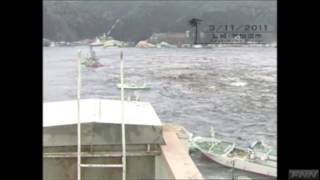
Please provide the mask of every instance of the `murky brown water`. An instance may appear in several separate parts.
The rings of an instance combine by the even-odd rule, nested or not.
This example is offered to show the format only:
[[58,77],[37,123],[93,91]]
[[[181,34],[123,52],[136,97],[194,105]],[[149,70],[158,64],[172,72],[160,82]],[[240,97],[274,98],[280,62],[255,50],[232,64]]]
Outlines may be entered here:
[[[276,100],[277,89],[276,74],[277,69],[276,64],[276,48],[228,48],[206,49],[146,49],[129,48],[123,49],[125,62],[125,81],[136,81],[145,82],[151,85],[152,89],[148,91],[127,91],[126,96],[139,95],[141,100],[151,102],[162,122],[174,122],[182,125],[194,133],[201,135],[208,135],[211,126],[215,129],[216,135],[226,140],[237,142],[240,146],[245,146],[257,139],[263,139],[266,143],[276,146],[277,121]],[[76,99],[76,49],[82,49],[82,55],[88,54],[88,47],[54,47],[52,48],[44,48],[43,68],[44,80],[44,101],[52,101],[72,99]],[[83,67],[82,80],[82,98],[97,98],[120,99],[120,91],[115,87],[119,80],[119,48],[105,49],[98,47],[96,53],[104,67],[93,69]],[[231,170],[210,162],[202,160],[197,152],[193,157],[199,168],[206,178],[230,178]],[[257,178],[263,177],[250,174],[245,175]]]

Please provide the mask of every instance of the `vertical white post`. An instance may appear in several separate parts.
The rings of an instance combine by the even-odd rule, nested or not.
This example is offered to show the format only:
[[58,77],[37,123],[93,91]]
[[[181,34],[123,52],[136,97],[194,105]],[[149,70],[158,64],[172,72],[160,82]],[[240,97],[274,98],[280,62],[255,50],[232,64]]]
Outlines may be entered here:
[[122,136],[122,162],[123,170],[122,179],[125,180],[126,180],[126,146],[125,133],[125,129],[124,112],[124,83],[123,64],[123,53],[121,50],[120,55],[120,70],[121,88],[121,116],[122,124],[121,128]]
[[101,99],[99,99],[99,120],[101,123]]
[[77,81],[77,121],[78,119],[77,128],[77,180],[81,180],[81,130],[80,113],[80,104],[81,80],[81,52],[79,49],[78,53],[77,62],[77,71],[78,69],[77,76],[78,74]]

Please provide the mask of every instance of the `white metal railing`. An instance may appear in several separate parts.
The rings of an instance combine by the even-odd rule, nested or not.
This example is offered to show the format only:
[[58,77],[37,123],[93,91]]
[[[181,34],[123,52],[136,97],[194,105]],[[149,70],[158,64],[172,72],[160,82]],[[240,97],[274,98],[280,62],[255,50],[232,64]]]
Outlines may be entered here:
[[[120,55],[120,69],[121,91],[121,129],[122,143],[122,163],[120,164],[82,164],[81,161],[81,124],[80,115],[81,83],[81,51],[79,50],[77,54],[77,108],[77,180],[81,180],[81,167],[88,168],[122,168],[122,180],[126,180],[126,147],[125,130],[124,109],[124,83],[123,62],[123,53],[121,50]],[[101,101],[99,101],[99,119],[101,119]]]

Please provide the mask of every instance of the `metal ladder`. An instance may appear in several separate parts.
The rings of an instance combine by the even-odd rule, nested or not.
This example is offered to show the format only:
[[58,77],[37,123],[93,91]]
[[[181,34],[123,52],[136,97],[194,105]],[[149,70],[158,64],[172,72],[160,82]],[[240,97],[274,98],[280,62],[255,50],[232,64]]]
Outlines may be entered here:
[[80,110],[80,104],[81,72],[81,52],[79,49],[78,53],[77,64],[78,75],[77,80],[77,130],[77,180],[81,180],[81,168],[122,168],[122,180],[126,180],[126,147],[125,132],[124,111],[124,100],[123,71],[123,54],[121,50],[120,55],[120,68],[121,90],[121,123],[122,145],[122,163],[120,164],[82,164],[81,161],[81,131]]

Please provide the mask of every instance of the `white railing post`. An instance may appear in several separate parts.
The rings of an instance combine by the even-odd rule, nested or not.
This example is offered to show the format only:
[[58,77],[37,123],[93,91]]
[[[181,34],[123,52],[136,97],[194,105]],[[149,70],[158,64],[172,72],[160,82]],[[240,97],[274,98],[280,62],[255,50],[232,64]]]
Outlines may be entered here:
[[121,126],[122,136],[122,160],[123,170],[122,179],[125,180],[126,180],[126,147],[125,132],[125,128],[124,111],[124,82],[123,65],[123,53],[121,50],[120,55],[120,70],[121,88],[121,118],[122,122]]
[[78,53],[77,62],[77,99],[77,180],[81,180],[81,130],[80,113],[80,104],[81,80],[81,52],[79,49]]

